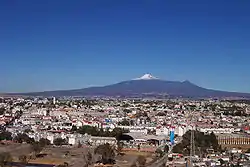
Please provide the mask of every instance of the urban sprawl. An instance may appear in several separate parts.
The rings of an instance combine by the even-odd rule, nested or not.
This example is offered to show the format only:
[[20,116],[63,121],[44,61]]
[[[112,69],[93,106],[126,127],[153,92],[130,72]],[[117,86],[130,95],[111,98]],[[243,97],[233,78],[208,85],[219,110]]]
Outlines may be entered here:
[[108,99],[58,98],[2,97],[0,100],[0,126],[1,130],[0,137],[1,142],[0,149],[0,166],[8,165],[11,166],[23,166],[28,165],[48,167],[58,166],[59,167],[70,166],[74,167],[103,166],[134,167],[155,166],[153,167],[164,166],[240,166],[245,167],[250,166],[250,101],[246,100],[223,100],[207,99],[201,100],[179,99],[156,100],[152,99]]

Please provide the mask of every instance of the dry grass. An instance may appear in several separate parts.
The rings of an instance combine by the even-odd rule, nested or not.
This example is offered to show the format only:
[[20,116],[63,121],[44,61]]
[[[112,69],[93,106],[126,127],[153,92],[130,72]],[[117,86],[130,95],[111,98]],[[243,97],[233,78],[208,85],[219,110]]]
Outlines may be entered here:
[[62,164],[66,161],[64,159],[54,158],[46,157],[44,158],[38,158],[34,160],[30,160],[29,163],[33,163],[46,164],[53,164],[57,165]]
[[123,156],[118,156],[116,160],[117,160],[115,165],[113,166],[116,167],[129,167],[135,162],[138,157],[139,156],[143,156],[147,159],[147,163],[150,163],[148,162],[152,161],[152,153],[147,152],[131,151],[125,151]]
[[127,155],[139,156],[139,155],[147,157],[152,155],[152,153],[147,152],[133,151],[125,151],[127,152],[123,152]]

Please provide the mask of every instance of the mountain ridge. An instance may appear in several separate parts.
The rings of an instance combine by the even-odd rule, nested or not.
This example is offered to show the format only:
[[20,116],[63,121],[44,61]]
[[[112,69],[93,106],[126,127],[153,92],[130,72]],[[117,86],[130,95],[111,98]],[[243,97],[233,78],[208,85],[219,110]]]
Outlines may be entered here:
[[231,92],[218,90],[209,89],[201,87],[187,80],[183,81],[168,81],[157,78],[149,74],[145,74],[143,77],[132,80],[124,81],[109,85],[103,86],[97,86],[85,88],[68,90],[43,91],[43,92],[18,93],[11,94],[13,95],[36,96],[103,96],[114,97],[118,96],[127,97],[144,97],[149,95],[151,96],[175,97],[192,97],[190,98],[197,97],[201,98],[220,97],[218,98],[228,97],[250,98],[250,93]]

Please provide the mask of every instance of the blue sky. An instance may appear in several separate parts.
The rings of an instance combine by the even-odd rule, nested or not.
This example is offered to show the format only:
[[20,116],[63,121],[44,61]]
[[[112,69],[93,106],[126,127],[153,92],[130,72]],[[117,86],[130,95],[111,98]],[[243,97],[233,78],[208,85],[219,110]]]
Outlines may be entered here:
[[0,92],[22,92],[78,88],[109,84],[138,77],[147,72],[166,80],[189,80],[198,85],[210,88],[233,91],[250,92],[250,1],[226,0],[176,0],[172,1],[160,0],[80,0],[69,1],[65,0],[27,0],[23,1],[17,0],[1,0],[0,5],[0,74],[1,78]]

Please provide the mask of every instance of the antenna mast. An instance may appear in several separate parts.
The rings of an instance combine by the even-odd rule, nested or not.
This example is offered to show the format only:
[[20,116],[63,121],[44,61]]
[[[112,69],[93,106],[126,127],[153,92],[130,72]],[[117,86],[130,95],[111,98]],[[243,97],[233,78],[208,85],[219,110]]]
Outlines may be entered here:
[[195,128],[193,120],[193,112],[191,112],[191,118],[190,123],[191,127],[191,131],[190,146],[190,166],[193,167],[193,158],[195,155]]

